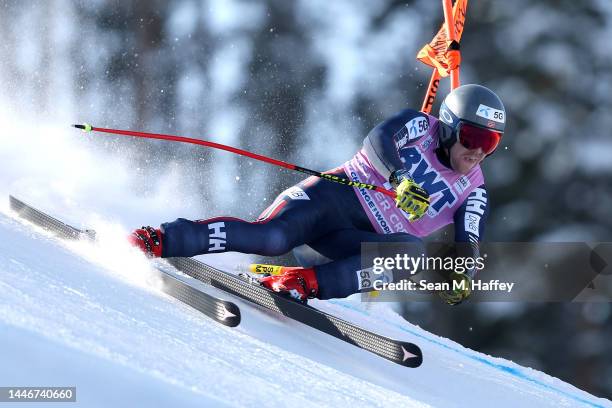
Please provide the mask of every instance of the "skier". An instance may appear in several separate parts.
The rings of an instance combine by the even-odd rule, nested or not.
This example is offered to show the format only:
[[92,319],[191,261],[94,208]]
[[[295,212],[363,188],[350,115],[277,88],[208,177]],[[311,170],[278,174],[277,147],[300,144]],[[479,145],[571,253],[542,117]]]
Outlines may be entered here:
[[[505,124],[505,110],[500,98],[484,86],[472,84],[458,87],[448,94],[441,105],[439,118],[407,108],[376,126],[365,138],[362,148],[352,159],[327,173],[356,181],[396,189],[397,199],[370,190],[342,187],[320,178],[310,177],[281,193],[254,223],[230,217],[222,217],[193,221],[182,218],[162,224],[159,228],[143,227],[130,234],[130,242],[152,257],[190,257],[196,255],[231,251],[268,256],[279,256],[292,250],[301,267],[285,267],[282,274],[260,278],[261,284],[275,291],[287,293],[299,300],[340,298],[371,289],[361,277],[361,242],[389,242],[420,243],[422,238],[450,223],[455,224],[455,242],[469,243],[475,259],[478,255],[478,243],[482,238],[488,212],[488,199],[480,163],[496,149],[503,135]],[[470,295],[470,285],[464,285],[464,289],[450,290],[439,294],[448,304],[458,304]],[[452,279],[471,280],[474,274],[473,270],[463,274],[453,274]]]

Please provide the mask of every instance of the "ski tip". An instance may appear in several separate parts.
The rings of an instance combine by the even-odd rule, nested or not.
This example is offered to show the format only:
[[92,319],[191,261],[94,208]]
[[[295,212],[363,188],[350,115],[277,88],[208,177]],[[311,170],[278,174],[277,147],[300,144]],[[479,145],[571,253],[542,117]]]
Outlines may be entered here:
[[406,342],[402,342],[400,345],[401,355],[401,361],[397,361],[402,365],[413,368],[419,367],[423,361],[423,357],[421,349],[416,345],[412,343]]
[[73,124],[72,126],[75,128],[83,130],[85,132],[90,132],[94,129],[93,128],[90,124],[84,123],[82,124]]
[[219,322],[229,327],[235,327],[239,325],[241,321],[241,315],[239,307],[233,303],[228,301],[224,301],[222,302],[224,309],[222,315],[218,318]]

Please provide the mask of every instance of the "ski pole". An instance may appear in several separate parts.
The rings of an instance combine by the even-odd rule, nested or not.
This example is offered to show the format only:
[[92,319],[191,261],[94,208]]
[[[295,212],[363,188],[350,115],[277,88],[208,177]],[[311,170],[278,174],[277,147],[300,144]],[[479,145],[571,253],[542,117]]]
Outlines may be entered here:
[[421,111],[428,114],[430,113],[437,94],[438,89],[441,76],[440,75],[438,70],[435,67],[432,72],[432,73],[428,87],[422,104]]
[[444,11],[444,21],[441,27],[430,43],[426,44],[417,54],[417,59],[433,68],[429,84],[422,103],[421,111],[425,113],[430,113],[438,91],[441,78],[445,71],[451,75],[451,91],[460,85],[459,77],[460,69],[459,67],[449,72],[442,61],[443,54],[446,53],[448,41],[460,42],[464,30],[468,0],[455,0],[453,6],[450,0],[442,0]]
[[[457,33],[455,29],[455,20],[453,14],[453,8],[451,0],[443,0],[443,7],[445,23],[447,33],[447,37],[449,41],[457,43],[458,42],[457,37],[458,39]],[[455,90],[460,84],[459,74],[460,72],[458,67],[451,71],[451,90]]]
[[285,168],[303,173],[348,186],[373,190],[394,198],[396,197],[395,192],[379,186],[359,182],[309,169],[279,160],[244,150],[219,143],[196,139],[173,135],[160,134],[95,127],[89,124],[74,124],[73,127],[80,129],[86,132],[99,132],[118,135],[151,139],[165,140],[204,146],[226,151]]

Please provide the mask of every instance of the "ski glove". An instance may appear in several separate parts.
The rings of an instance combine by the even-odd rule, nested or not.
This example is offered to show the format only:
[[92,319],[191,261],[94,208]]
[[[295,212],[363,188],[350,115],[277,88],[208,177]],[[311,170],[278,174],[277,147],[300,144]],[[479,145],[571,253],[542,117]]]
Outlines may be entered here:
[[449,282],[451,286],[449,290],[439,292],[439,296],[449,305],[456,305],[460,303],[469,297],[471,293],[471,278],[467,274],[463,273],[452,272],[449,278]]
[[390,183],[396,188],[396,206],[409,214],[411,222],[420,219],[426,212],[429,206],[430,200],[429,195],[426,190],[419,186],[408,174],[405,170],[399,170],[392,173],[390,179]]

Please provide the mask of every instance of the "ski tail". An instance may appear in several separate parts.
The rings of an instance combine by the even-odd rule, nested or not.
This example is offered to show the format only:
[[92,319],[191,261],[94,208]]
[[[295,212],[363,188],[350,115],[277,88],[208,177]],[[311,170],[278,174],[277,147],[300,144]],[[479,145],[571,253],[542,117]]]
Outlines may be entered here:
[[27,204],[13,196],[9,194],[9,204],[11,210],[18,214],[18,216],[31,222],[47,230],[52,232],[57,236],[63,239],[74,240],[85,238],[95,240],[95,231],[91,230],[82,230],[65,223]]

